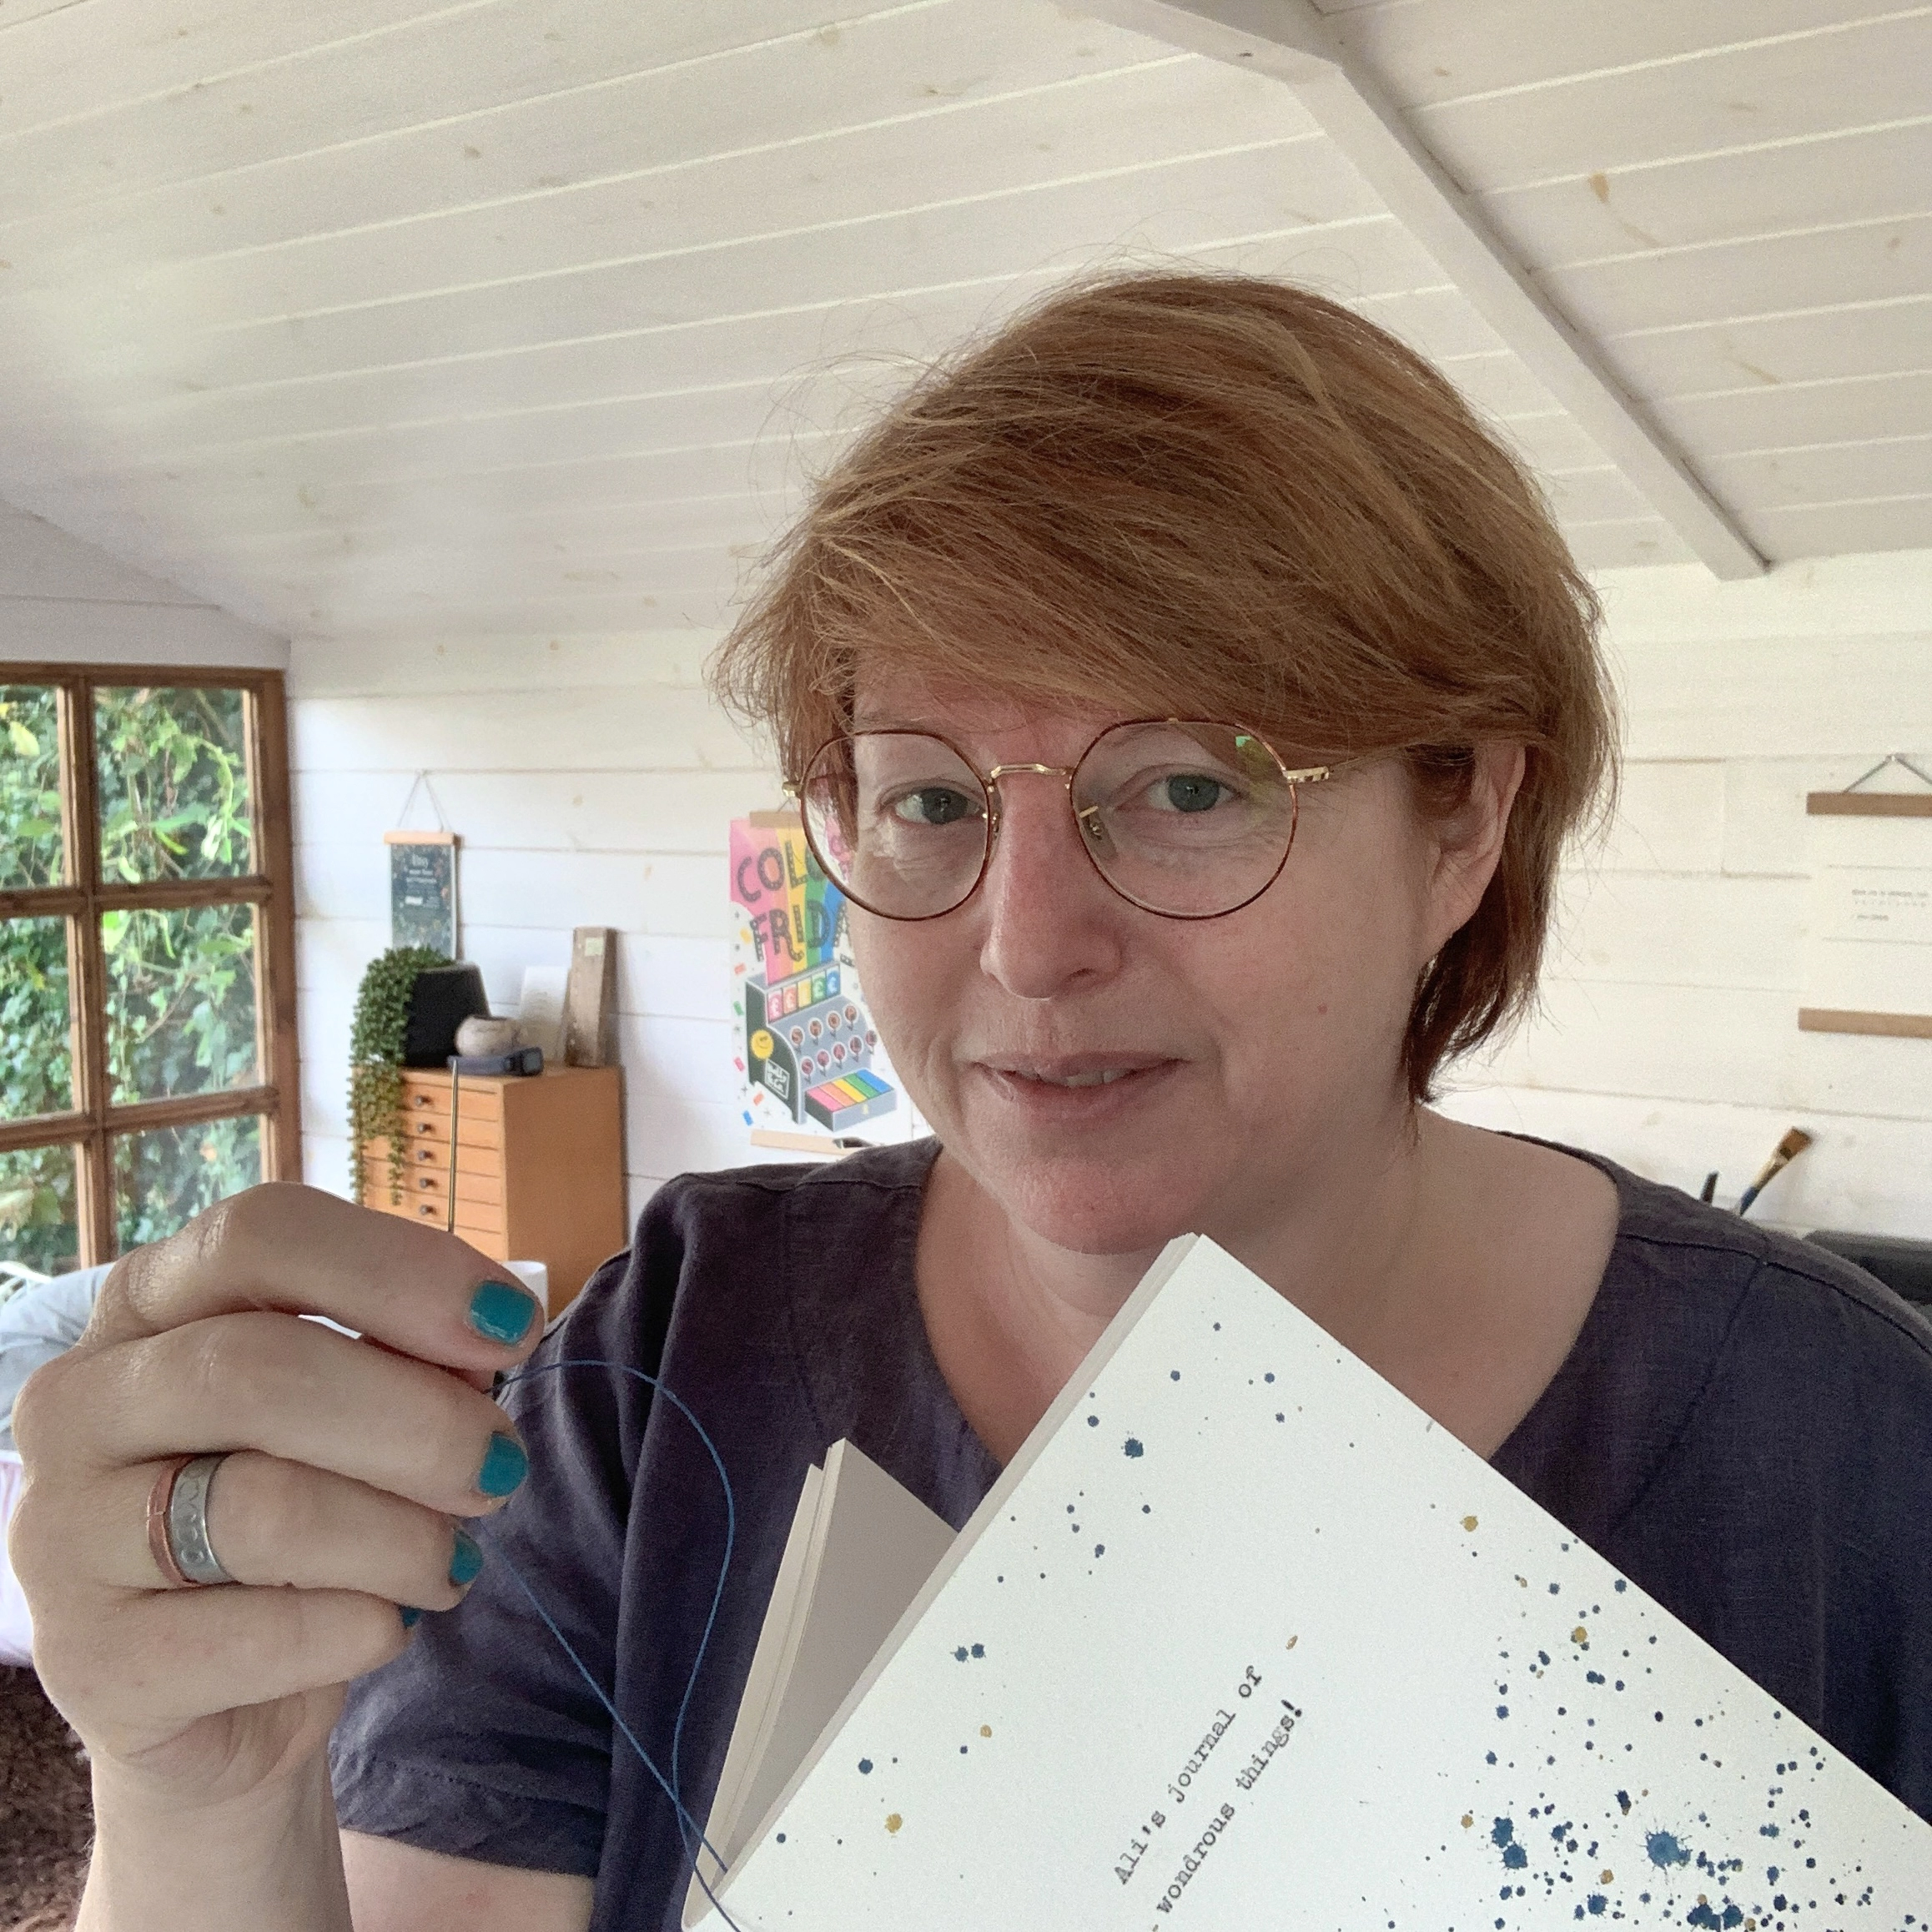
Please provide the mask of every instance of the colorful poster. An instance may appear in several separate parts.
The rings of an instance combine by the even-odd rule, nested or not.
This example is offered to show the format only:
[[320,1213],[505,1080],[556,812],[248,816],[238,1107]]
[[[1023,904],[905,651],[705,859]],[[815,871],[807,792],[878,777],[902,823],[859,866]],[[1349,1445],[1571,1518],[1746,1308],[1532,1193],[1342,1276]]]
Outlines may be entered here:
[[911,1110],[903,1103],[862,996],[848,938],[843,895],[813,858],[795,813],[756,813],[731,823],[729,888],[734,913],[732,974],[736,1064],[742,1080],[744,1123],[766,1145],[807,1145],[813,1139],[898,1140],[908,1132]]

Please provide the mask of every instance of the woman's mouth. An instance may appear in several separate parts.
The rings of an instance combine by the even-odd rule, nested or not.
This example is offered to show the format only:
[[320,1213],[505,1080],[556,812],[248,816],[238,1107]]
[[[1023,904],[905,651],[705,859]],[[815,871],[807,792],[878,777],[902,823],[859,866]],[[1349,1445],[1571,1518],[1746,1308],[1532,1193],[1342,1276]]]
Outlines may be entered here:
[[1124,1103],[1155,1083],[1179,1064],[1167,1058],[1136,1054],[1101,1052],[1046,1058],[992,1056],[978,1063],[996,1091],[1008,1102],[1051,1114],[1062,1108],[1078,1109],[1084,1119],[1099,1104],[1103,1090],[1109,1104]]

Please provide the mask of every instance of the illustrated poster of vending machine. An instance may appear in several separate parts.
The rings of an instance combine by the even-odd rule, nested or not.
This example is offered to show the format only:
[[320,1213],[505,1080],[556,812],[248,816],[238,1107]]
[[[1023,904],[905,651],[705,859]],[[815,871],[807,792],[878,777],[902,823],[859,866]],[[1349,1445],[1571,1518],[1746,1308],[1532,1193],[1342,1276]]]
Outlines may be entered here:
[[734,918],[732,965],[735,1065],[740,1076],[744,1124],[767,1145],[800,1145],[809,1140],[898,1141],[923,1130],[892,1072],[864,1002],[849,943],[844,896],[813,858],[796,812],[752,813],[730,828],[730,892]]

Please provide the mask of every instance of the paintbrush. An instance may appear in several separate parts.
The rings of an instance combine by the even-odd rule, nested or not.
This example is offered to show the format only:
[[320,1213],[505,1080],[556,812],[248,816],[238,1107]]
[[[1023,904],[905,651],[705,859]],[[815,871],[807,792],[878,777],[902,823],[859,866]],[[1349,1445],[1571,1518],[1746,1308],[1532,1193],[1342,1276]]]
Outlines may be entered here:
[[1814,1137],[1802,1128],[1794,1127],[1787,1131],[1779,1141],[1774,1152],[1741,1195],[1738,1210],[1740,1215],[1745,1213],[1770,1181],[1803,1150],[1812,1144]]

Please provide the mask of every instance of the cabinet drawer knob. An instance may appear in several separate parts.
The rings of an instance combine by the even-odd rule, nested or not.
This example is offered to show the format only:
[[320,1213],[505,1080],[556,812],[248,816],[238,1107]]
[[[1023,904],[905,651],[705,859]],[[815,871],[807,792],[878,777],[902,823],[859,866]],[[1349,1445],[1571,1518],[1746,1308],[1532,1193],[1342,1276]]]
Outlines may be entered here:
[[425,1202],[419,1204],[419,1213],[425,1217],[430,1217],[434,1215],[436,1210],[432,1204]]

